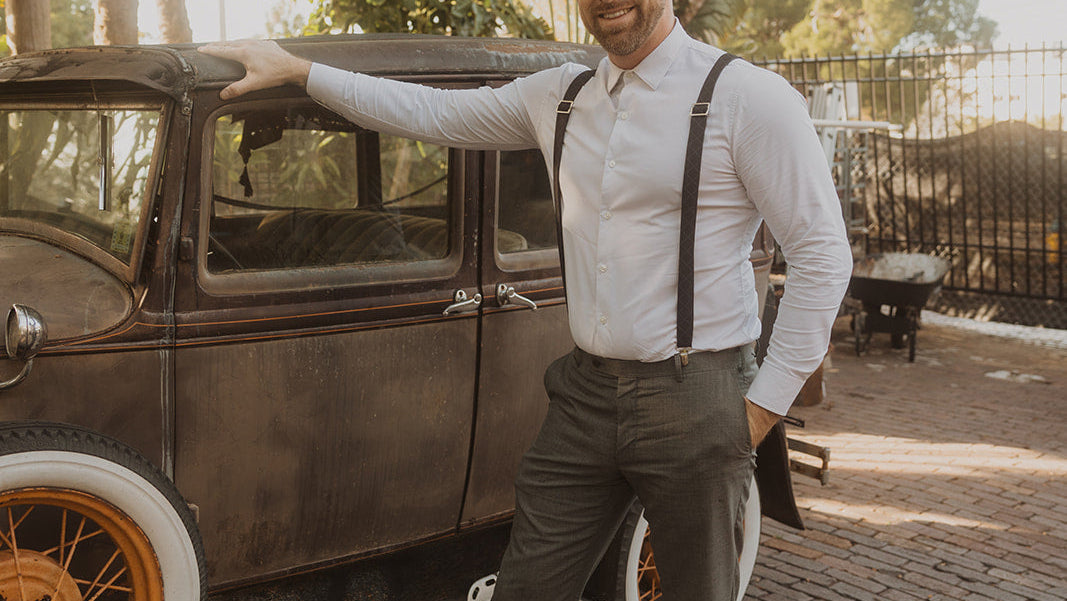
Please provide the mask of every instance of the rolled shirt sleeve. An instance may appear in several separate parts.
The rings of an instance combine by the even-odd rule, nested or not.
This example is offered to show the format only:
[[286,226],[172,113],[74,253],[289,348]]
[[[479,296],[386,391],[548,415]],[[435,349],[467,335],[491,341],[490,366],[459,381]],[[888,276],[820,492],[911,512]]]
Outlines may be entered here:
[[786,413],[807,378],[818,367],[828,348],[831,328],[848,285],[853,262],[834,182],[802,96],[778,75],[763,70],[745,69],[750,85],[738,86],[732,126],[732,151],[736,170],[748,194],[781,247],[788,265],[785,289],[764,362],[747,395],[751,401],[782,416]]

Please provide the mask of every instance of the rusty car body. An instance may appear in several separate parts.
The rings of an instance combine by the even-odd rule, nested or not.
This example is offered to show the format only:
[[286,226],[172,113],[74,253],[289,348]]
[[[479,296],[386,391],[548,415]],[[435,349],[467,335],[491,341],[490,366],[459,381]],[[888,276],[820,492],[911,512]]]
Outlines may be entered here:
[[[508,521],[513,511],[513,475],[548,406],[541,383],[544,366],[572,347],[566,322],[547,172],[538,153],[446,149],[364,130],[328,112],[296,88],[278,88],[223,102],[218,90],[244,74],[238,65],[202,55],[193,46],[68,48],[0,60],[0,307],[11,310],[0,367],[0,591],[49,594],[54,598],[199,599],[205,592],[262,581]],[[370,35],[284,41],[295,54],[338,67],[445,87],[493,86],[566,61],[594,65],[602,55],[598,48],[549,42]],[[770,264],[770,239],[764,235],[753,248],[753,265],[765,276]],[[763,493],[793,506],[789,486]]]

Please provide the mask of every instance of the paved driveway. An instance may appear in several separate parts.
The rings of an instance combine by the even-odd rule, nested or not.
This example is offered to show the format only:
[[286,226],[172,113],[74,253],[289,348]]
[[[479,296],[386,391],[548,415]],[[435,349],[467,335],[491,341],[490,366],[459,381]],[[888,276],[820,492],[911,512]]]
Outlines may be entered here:
[[826,378],[826,400],[815,407],[795,407],[791,413],[806,420],[808,426],[789,435],[832,448],[830,484],[794,475],[797,496],[808,530],[799,532],[765,521],[759,560],[746,600],[880,600],[1061,601],[1067,598],[1067,345],[1042,346],[928,322],[919,333],[916,363],[908,364],[904,350],[891,350],[888,334],[875,334],[869,352],[860,359],[853,354],[847,317],[835,324],[833,364]]

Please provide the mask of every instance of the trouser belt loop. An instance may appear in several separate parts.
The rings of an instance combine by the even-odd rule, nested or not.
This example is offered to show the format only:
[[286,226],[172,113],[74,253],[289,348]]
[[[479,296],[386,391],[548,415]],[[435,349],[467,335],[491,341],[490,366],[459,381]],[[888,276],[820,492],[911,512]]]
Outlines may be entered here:
[[675,373],[676,381],[680,383],[684,381],[684,368],[688,366],[689,362],[689,356],[688,358],[689,348],[684,348],[679,350],[679,353],[674,356]]

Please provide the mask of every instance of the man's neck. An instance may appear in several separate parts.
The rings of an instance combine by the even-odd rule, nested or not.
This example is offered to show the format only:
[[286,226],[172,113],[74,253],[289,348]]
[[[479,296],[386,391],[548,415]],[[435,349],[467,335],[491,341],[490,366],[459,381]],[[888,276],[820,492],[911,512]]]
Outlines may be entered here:
[[611,62],[621,69],[627,70],[635,68],[639,64],[657,48],[670,34],[675,26],[676,20],[672,12],[667,11],[659,21],[649,37],[636,51],[627,55],[614,55],[609,53],[608,57]]

